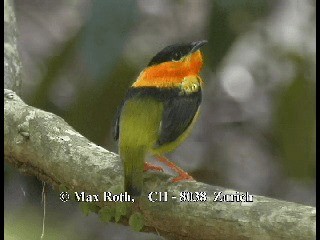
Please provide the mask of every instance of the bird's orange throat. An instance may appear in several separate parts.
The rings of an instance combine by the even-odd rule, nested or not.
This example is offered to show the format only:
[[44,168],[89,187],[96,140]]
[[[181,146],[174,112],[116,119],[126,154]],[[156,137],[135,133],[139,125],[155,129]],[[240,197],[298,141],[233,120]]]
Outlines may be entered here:
[[183,80],[187,76],[198,76],[202,66],[203,62],[201,52],[198,50],[181,61],[177,62],[171,61],[173,62],[166,62],[146,68],[145,70],[141,72],[137,80],[133,83],[132,87],[163,87],[167,88],[174,87],[178,86]]

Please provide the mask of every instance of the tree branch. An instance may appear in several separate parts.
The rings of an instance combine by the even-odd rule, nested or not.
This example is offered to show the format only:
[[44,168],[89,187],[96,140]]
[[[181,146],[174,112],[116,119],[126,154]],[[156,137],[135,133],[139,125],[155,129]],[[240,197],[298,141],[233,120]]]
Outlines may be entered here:
[[21,81],[22,83],[21,76],[21,63],[17,48],[17,35],[16,20],[12,0],[5,0],[4,3],[4,87],[13,90],[20,95],[21,93]]
[[[191,182],[171,183],[169,174],[148,172],[145,176],[144,191],[143,196],[129,207],[134,211],[138,211],[144,216],[145,226],[142,230],[157,232],[169,239],[315,239],[316,220],[316,209],[313,207],[282,201],[261,196],[253,196],[253,202],[214,202],[216,192],[235,193],[233,190],[212,186],[195,181]],[[84,191],[88,193],[102,194],[103,192],[118,189],[122,190],[123,180],[122,164],[117,154],[108,151],[103,148],[92,143],[73,129],[61,118],[51,113],[46,112],[27,105],[11,90],[4,90],[4,152],[5,160],[13,165],[22,172],[33,175],[41,180],[51,184],[56,187],[62,184],[71,191]],[[182,191],[197,192],[206,192],[207,200],[203,202],[180,202],[179,195]],[[168,202],[150,202],[147,196],[150,191],[168,192]],[[123,218],[120,223],[127,224],[129,219]],[[100,202],[100,207],[111,204],[106,202]],[[176,200],[170,196],[177,196]]]

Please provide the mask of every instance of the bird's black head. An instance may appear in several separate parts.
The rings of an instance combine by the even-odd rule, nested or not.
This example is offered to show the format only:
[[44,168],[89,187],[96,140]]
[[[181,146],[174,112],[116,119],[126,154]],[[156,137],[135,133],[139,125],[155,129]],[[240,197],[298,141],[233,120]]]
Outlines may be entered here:
[[205,40],[200,40],[202,41],[197,41],[189,43],[183,43],[171,45],[166,47],[154,56],[150,62],[149,61],[148,67],[159,64],[164,62],[175,61],[179,61],[184,57],[196,51],[202,46],[208,42]]

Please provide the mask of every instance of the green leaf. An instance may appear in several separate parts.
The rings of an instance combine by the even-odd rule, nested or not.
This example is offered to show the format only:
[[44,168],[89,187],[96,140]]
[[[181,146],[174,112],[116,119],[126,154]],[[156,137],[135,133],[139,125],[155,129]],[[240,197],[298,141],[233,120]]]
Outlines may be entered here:
[[80,208],[84,214],[84,215],[88,216],[90,212],[89,207],[89,203],[80,202],[82,203],[79,204]]
[[131,215],[129,221],[129,225],[134,229],[132,230],[139,231],[143,228],[144,224],[144,218],[142,214],[138,212],[135,213]]
[[82,202],[78,205],[80,205],[80,208],[85,215],[87,216],[92,212],[98,213],[98,212],[100,208],[100,207],[95,204],[96,203],[88,202]]
[[102,208],[101,208],[99,212],[98,212],[100,220],[103,222],[110,222],[114,216],[115,214],[115,208],[107,206],[106,206]]
[[128,207],[127,203],[122,202],[124,203],[118,202],[120,203],[116,203],[115,214],[115,221],[118,222],[120,221],[121,217],[126,215],[128,212]]

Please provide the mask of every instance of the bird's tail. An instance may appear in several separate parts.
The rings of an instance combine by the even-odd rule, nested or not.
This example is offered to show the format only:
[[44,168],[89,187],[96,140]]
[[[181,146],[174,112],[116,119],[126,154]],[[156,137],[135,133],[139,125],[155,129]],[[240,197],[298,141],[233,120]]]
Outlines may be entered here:
[[145,150],[142,148],[136,148],[131,147],[133,148],[127,148],[123,151],[121,151],[121,156],[124,163],[124,189],[126,193],[127,191],[129,195],[136,196],[140,196],[142,192],[143,182],[143,172],[144,166]]

